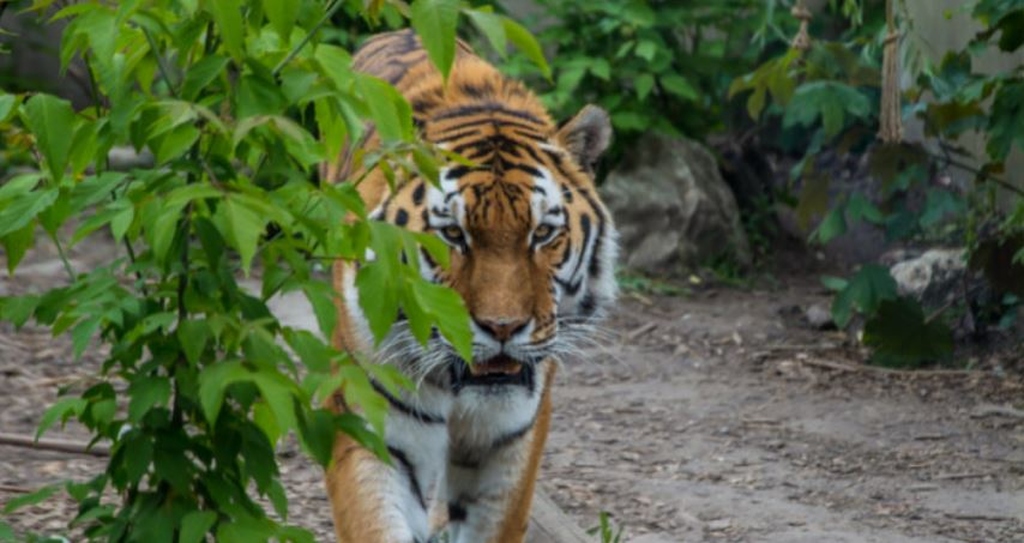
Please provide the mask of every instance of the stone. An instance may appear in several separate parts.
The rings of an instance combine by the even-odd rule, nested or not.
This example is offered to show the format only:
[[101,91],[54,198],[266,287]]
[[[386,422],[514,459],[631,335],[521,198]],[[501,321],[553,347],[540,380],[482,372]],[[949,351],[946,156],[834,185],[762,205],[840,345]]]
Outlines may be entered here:
[[897,288],[900,295],[913,297],[918,300],[927,308],[939,308],[962,291],[962,285],[967,272],[967,265],[962,248],[938,248],[926,251],[919,256],[895,263],[890,268],[890,273],[897,283]]
[[611,173],[600,190],[619,228],[623,265],[628,269],[654,275],[677,275],[724,258],[746,267],[750,265],[752,257],[747,237],[741,225],[735,197],[721,175],[714,157],[708,149],[694,141],[658,135],[648,135],[641,139],[623,163]]
[[831,311],[824,304],[818,303],[808,306],[804,313],[804,317],[811,328],[819,330],[835,329],[835,324],[832,318]]

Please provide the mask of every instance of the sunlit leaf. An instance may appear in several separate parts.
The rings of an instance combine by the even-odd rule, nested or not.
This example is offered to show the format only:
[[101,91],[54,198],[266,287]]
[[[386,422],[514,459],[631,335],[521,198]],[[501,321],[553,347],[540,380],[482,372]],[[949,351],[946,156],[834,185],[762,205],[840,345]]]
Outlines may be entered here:
[[446,80],[455,57],[456,43],[456,27],[460,3],[456,0],[414,0],[411,7],[411,19],[413,27],[419,36],[431,60]]

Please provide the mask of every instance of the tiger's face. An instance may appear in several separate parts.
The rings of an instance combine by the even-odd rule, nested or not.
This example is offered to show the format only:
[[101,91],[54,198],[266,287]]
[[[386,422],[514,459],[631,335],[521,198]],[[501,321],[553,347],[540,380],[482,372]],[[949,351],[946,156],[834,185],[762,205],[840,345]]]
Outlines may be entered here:
[[468,158],[474,166],[455,164],[441,169],[437,186],[421,181],[405,187],[412,209],[392,206],[387,218],[404,226],[438,235],[451,249],[450,267],[444,269],[427,260],[421,268],[430,280],[449,286],[461,295],[470,314],[474,341],[474,360],[471,366],[453,358],[452,350],[439,338],[433,341],[426,356],[419,357],[421,375],[447,364],[450,383],[456,390],[466,386],[533,385],[535,365],[549,357],[568,353],[590,337],[594,324],[617,293],[614,272],[616,234],[609,215],[600,202],[593,183],[591,166],[609,143],[610,129],[606,112],[590,106],[554,134],[530,130],[525,121],[482,123],[474,130],[427,124],[427,138]]

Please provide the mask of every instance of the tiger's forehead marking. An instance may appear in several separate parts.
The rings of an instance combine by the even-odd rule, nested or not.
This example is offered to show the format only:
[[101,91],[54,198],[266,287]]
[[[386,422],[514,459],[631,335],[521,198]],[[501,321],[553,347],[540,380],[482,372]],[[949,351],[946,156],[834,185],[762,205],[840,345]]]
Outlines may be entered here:
[[464,228],[490,223],[489,218],[503,218],[506,225],[511,228],[531,228],[543,222],[561,224],[560,218],[564,213],[562,191],[548,168],[537,165],[530,168],[536,175],[528,175],[520,171],[515,181],[490,179],[475,182],[467,178],[475,173],[482,175],[492,175],[483,171],[466,173],[466,170],[457,166],[440,168],[439,173],[439,186],[429,185],[427,191],[427,201],[429,213],[435,220],[431,222],[431,226],[458,224]]
[[536,169],[542,174],[534,178],[534,184],[532,188],[531,206],[535,224],[540,224],[547,219],[550,223],[552,218],[562,217],[564,213],[563,202],[563,192],[549,170],[539,165]]

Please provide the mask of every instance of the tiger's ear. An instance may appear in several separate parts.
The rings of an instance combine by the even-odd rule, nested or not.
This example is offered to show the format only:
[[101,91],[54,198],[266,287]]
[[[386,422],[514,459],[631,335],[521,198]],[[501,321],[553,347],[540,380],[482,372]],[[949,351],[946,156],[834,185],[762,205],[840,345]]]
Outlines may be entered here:
[[598,159],[610,144],[612,132],[609,116],[604,110],[597,106],[587,105],[574,117],[562,125],[555,136],[556,140],[566,149],[581,167],[588,171],[592,171]]

